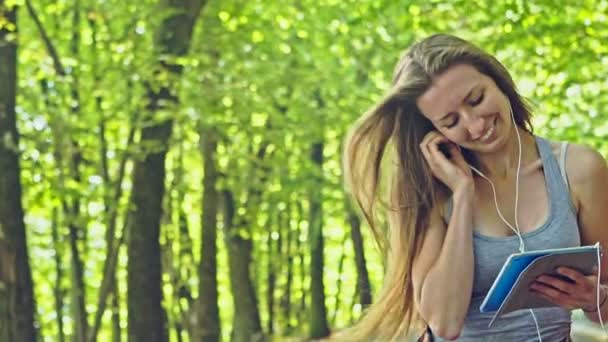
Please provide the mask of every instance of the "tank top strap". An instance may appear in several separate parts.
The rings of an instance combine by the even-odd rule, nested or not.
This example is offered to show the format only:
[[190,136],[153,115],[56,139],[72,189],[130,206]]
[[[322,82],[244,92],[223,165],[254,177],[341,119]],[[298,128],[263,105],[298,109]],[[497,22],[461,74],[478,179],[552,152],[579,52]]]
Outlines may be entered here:
[[[570,210],[574,213],[576,212],[572,203],[569,191],[569,187],[564,178],[565,170],[561,170],[560,165],[553,152],[550,142],[542,137],[535,136],[537,146],[541,159],[546,180],[547,189],[550,196],[549,201],[557,201],[568,204]],[[445,204],[445,209],[442,216],[447,223],[451,215],[453,204],[453,199],[451,195]]]
[[571,201],[569,190],[569,188],[564,179],[558,160],[554,154],[551,144],[549,141],[541,137],[535,137],[536,139],[538,149],[542,160],[547,188],[550,197],[549,200],[559,202],[559,205],[567,204],[566,208],[572,210],[574,213],[574,208]]

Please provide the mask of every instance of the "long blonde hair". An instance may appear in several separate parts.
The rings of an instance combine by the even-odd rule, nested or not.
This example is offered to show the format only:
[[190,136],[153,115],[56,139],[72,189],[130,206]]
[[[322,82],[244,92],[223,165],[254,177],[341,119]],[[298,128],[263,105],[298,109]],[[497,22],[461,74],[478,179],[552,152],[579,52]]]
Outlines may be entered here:
[[[354,124],[346,139],[343,158],[346,190],[350,192],[364,216],[383,255],[387,267],[383,287],[376,301],[367,309],[362,318],[355,326],[335,335],[336,340],[360,341],[377,340],[392,340],[403,337],[414,330],[421,321],[414,307],[411,273],[412,262],[423,242],[430,212],[441,200],[449,196],[449,191],[441,182],[434,178],[419,149],[419,145],[425,135],[434,128],[431,122],[423,116],[416,105],[416,99],[428,89],[433,79],[453,65],[462,63],[472,65],[480,72],[492,78],[511,103],[517,125],[531,132],[529,107],[519,94],[508,71],[496,58],[470,43],[457,37],[445,34],[435,34],[411,46],[402,56],[394,71],[392,86],[385,97]],[[465,150],[465,157],[472,158]]]

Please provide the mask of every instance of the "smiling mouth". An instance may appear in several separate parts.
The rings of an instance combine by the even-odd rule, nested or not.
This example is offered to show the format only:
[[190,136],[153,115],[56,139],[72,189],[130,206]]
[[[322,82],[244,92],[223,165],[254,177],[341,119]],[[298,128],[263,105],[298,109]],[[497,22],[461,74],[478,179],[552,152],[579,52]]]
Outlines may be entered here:
[[492,137],[496,127],[496,117],[492,122],[491,126],[490,126],[480,138],[476,139],[476,141],[481,142],[487,142]]

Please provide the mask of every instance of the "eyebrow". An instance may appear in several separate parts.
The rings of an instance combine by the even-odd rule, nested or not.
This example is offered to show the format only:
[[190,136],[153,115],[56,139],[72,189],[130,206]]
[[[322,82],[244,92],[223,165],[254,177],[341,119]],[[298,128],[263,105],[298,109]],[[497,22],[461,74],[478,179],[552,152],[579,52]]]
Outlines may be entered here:
[[[476,84],[471,88],[465,97],[463,101],[463,103],[468,101],[473,92],[478,85]],[[449,112],[441,117],[438,121],[439,122],[443,121],[444,120],[454,113],[455,112]]]

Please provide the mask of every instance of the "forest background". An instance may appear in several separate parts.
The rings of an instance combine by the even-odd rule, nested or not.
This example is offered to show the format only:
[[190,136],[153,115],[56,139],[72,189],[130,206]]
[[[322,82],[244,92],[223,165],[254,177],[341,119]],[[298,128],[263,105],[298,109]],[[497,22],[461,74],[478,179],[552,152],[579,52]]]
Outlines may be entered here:
[[[384,94],[401,51],[414,41],[435,32],[452,32],[485,48],[507,66],[524,96],[533,103],[535,132],[550,139],[586,144],[608,156],[608,33],[606,1],[514,0],[510,1],[266,0],[34,0],[0,0],[0,329],[0,341],[245,341],[319,338],[356,320],[381,286],[384,265],[367,229],[344,193],[341,166],[341,144],[350,124]],[[591,332],[596,328],[577,322],[574,331]]]

